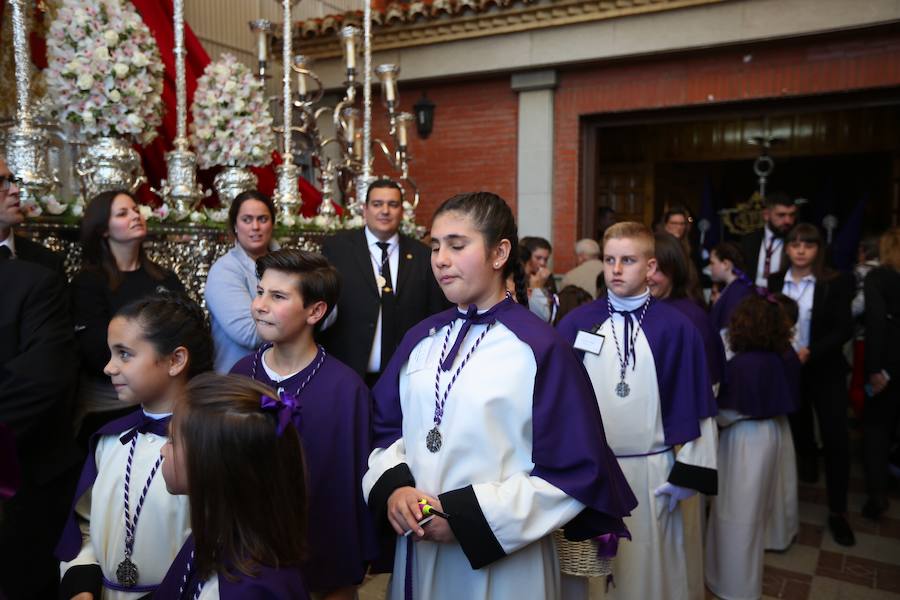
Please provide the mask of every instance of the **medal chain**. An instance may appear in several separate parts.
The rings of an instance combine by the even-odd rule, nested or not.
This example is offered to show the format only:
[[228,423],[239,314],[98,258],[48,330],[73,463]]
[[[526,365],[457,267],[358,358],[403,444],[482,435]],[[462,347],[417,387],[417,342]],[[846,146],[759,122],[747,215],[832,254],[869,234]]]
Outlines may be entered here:
[[[185,572],[183,575],[178,597],[181,600],[183,597],[184,592],[193,569],[193,563],[196,551],[192,550],[186,568]],[[205,582],[199,581],[197,585],[194,595],[192,596],[193,600],[197,600],[199,597]]]
[[137,523],[150,486],[164,458],[160,455],[152,469],[145,483],[134,512],[133,518],[130,513],[130,494],[129,490],[134,456],[137,442],[137,434],[132,439],[126,466],[124,493],[125,525],[126,530],[125,545],[125,558],[130,560],[133,552]]
[[[628,364],[628,359],[627,352],[623,358],[614,323],[614,310],[608,296],[607,301],[613,338],[615,343],[620,369],[620,383],[624,383]],[[649,295],[643,306],[642,312],[632,333],[631,339],[626,341],[630,341],[631,347],[633,349],[639,333],[643,319],[650,304],[651,297]],[[624,314],[622,319],[627,319],[631,318],[629,314]]]
[[[313,369],[307,377],[297,388],[293,396],[298,399],[302,391],[316,374],[324,362],[326,355],[324,348],[319,344],[318,347],[319,358]],[[272,347],[272,344],[267,344],[260,348],[254,356],[254,359],[252,364],[251,379],[256,380],[257,365],[261,359],[262,355],[268,348]]]
[[435,405],[434,422],[435,428],[440,426],[444,412],[444,407],[450,391],[462,370],[494,323],[491,321],[477,339],[453,375],[443,394],[443,399],[441,399],[440,388],[441,364],[445,361],[450,335],[453,328],[451,322],[444,340],[441,354],[436,373],[435,382]]

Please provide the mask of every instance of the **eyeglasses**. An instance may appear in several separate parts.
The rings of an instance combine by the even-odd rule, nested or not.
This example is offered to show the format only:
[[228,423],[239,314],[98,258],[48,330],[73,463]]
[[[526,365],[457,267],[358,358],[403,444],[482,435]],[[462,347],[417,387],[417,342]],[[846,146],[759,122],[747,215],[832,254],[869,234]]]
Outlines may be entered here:
[[7,192],[14,183],[17,187],[21,187],[22,180],[18,178],[13,175],[0,175],[0,192]]

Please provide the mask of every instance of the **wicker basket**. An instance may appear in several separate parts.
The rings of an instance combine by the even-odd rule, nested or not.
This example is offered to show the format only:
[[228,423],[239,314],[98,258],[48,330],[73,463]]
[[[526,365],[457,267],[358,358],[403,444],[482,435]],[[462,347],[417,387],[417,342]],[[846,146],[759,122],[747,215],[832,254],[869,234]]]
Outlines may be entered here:
[[588,540],[576,542],[565,538],[562,530],[556,530],[553,535],[559,558],[561,572],[568,575],[586,577],[600,577],[612,574],[612,559],[606,558],[599,558],[597,543],[592,540]]

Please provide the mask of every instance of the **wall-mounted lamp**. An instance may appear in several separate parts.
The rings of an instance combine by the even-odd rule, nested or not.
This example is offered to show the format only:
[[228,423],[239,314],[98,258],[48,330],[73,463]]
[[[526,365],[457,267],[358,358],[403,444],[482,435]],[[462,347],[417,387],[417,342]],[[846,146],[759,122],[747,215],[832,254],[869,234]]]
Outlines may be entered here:
[[430,135],[433,129],[435,104],[427,98],[424,91],[422,97],[415,103],[413,107],[415,115],[417,132],[422,139],[427,139]]

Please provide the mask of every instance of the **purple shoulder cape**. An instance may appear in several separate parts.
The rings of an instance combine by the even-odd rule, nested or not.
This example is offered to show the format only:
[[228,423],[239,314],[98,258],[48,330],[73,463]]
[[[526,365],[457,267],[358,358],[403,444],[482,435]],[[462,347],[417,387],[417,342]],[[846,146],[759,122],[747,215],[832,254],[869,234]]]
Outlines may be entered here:
[[[379,549],[373,523],[361,491],[361,484],[371,448],[371,393],[357,373],[328,353],[319,369],[299,395],[302,413],[301,439],[305,452],[309,500],[308,538],[309,556],[302,566],[305,583],[312,592],[323,592],[362,582],[369,562],[378,555]],[[292,377],[277,384],[270,380],[261,364],[256,364],[255,379],[275,389],[281,387],[292,394],[309,376],[319,359],[320,353],[307,368]],[[254,360],[260,361],[261,349],[237,362],[231,370],[232,374],[252,376]],[[336,520],[332,515],[342,515]]]
[[714,329],[709,315],[698,303],[688,298],[668,299],[663,301],[675,308],[685,316],[694,324],[701,336],[706,353],[708,367],[711,379],[714,384],[723,381],[725,359],[724,346],[718,331]]
[[794,412],[798,406],[798,398],[789,380],[787,358],[772,352],[751,351],[738,353],[727,362],[727,381],[721,388],[718,398],[719,407],[734,410],[749,417],[758,418],[769,418]]
[[[586,505],[586,509],[567,528],[567,534],[580,539],[608,533],[628,535],[621,517],[627,516],[637,503],[606,441],[602,423],[591,384],[586,372],[571,349],[553,329],[525,308],[508,299],[497,308],[496,319],[533,350],[537,367],[533,397],[533,442],[532,459],[535,465],[531,474],[545,480]],[[455,318],[457,311],[455,307],[425,319],[408,331],[373,390],[375,401],[374,414],[375,448],[386,448],[401,437],[403,420],[399,392],[400,373],[414,347],[434,329],[439,329]]]
[[[666,444],[673,445],[686,443],[700,436],[699,422],[703,419],[715,416],[717,412],[703,341],[700,334],[689,320],[675,308],[663,302],[652,301],[641,327],[648,341],[655,362],[660,399],[662,419]],[[570,345],[574,343],[579,330],[593,331],[610,317],[605,295],[590,303],[580,306],[566,316],[558,326],[559,333]],[[615,382],[610,382],[611,391]]]
[[[224,600],[258,600],[283,599],[310,600],[299,569],[293,568],[274,568],[260,565],[258,574],[254,577],[237,574],[235,581],[231,581],[224,575],[220,573],[218,577],[219,589],[219,599]],[[153,599],[166,600],[187,600],[193,597],[200,581],[197,573],[192,571],[186,583],[183,578],[188,573],[191,555],[195,547],[193,535],[190,534],[166,574],[162,582],[153,595]],[[182,598],[178,592],[183,589]]]
[[[55,551],[56,557],[63,561],[69,561],[75,558],[82,548],[82,535],[77,522],[75,508],[80,498],[94,485],[98,472],[96,462],[96,450],[101,436],[121,434],[138,427],[147,422],[149,418],[145,416],[139,405],[134,412],[108,423],[93,434],[90,440],[88,453],[76,490],[73,500],[70,515],[65,525],[59,542]],[[167,427],[170,417],[156,421],[157,426],[161,428]],[[158,434],[167,435],[163,432]]]
[[744,298],[753,292],[753,288],[740,278],[735,280],[724,289],[716,302],[712,305],[710,317],[714,331],[718,332],[727,327],[728,323],[733,312]]

